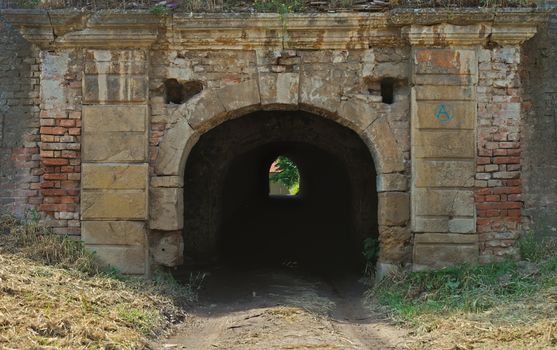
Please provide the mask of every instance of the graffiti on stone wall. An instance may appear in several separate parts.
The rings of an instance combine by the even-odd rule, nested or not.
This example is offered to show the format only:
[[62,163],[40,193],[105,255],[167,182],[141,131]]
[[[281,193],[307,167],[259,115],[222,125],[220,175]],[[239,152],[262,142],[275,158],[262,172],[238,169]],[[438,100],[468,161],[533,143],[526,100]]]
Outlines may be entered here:
[[450,114],[448,109],[446,105],[442,103],[435,106],[435,118],[441,122],[441,123],[445,123],[450,121],[453,119],[453,115]]

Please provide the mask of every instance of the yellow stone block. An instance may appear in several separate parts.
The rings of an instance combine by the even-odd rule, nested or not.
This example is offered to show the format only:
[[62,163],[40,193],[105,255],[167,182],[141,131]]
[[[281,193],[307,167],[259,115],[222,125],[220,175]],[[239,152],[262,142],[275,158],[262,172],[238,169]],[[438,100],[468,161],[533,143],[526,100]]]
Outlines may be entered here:
[[85,163],[82,167],[82,189],[146,189],[148,177],[148,164],[99,164]]
[[416,128],[421,129],[474,129],[475,127],[477,105],[473,102],[455,101],[442,102],[433,102],[419,101],[414,104],[415,108],[415,120],[417,123]]
[[87,244],[137,245],[145,245],[146,241],[146,230],[145,223],[140,221],[82,221],[81,239]]
[[112,162],[145,162],[147,159],[147,136],[143,133],[121,132],[108,133],[88,134],[83,136],[82,145],[83,150],[82,155],[83,161]]
[[424,85],[414,87],[415,96],[416,100],[450,101],[459,100],[468,101],[472,101],[476,99],[476,94],[474,86],[442,86]]
[[437,160],[417,159],[415,162],[415,167],[414,171],[415,177],[415,187],[470,187],[474,186],[475,169],[475,164],[474,160],[455,161],[451,160]]
[[147,116],[147,105],[93,105],[89,106],[83,106],[83,133],[115,132],[113,131],[133,132],[143,132],[146,130]]
[[88,245],[87,243],[86,248],[94,251],[96,256],[102,264],[109,265],[117,268],[121,272],[127,274],[145,274],[145,267],[147,259],[144,246],[128,246],[96,245]]
[[421,130],[413,133],[413,146],[414,156],[418,158],[430,157],[437,158],[474,158],[476,150],[475,134],[473,130]]
[[83,220],[91,219],[96,220],[109,219],[121,219],[144,220],[147,216],[147,205],[146,200],[147,196],[146,191],[138,191],[116,190],[111,191],[83,190],[81,197],[81,214]]

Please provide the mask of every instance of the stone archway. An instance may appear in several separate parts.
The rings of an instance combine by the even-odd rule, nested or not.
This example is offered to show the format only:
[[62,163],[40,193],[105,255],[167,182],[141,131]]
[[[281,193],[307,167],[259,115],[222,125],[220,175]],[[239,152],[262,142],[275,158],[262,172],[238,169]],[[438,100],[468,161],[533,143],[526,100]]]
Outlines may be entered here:
[[259,110],[299,110],[309,112],[332,120],[352,130],[359,135],[369,149],[376,167],[377,179],[380,252],[378,267],[380,274],[394,266],[409,262],[411,234],[408,225],[410,217],[410,201],[403,157],[394,135],[385,116],[379,117],[371,107],[366,95],[355,95],[343,100],[335,84],[316,78],[311,78],[299,83],[297,75],[292,76],[287,72],[265,79],[261,78],[257,81],[247,81],[217,89],[206,89],[179,107],[173,114],[169,125],[161,142],[150,185],[150,203],[151,255],[156,263],[172,266],[178,265],[182,259],[183,244],[181,238],[181,231],[183,227],[183,175],[189,153],[201,135],[223,122]]

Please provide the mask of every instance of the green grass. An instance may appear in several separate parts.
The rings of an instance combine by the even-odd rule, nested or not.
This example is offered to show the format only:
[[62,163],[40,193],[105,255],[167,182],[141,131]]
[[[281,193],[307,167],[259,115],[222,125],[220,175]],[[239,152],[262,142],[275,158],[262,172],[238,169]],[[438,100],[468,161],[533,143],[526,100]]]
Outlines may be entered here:
[[532,295],[540,291],[557,285],[557,267],[556,244],[554,240],[538,238],[529,234],[518,242],[523,261],[519,262],[511,261],[475,266],[469,265],[461,265],[434,271],[404,273],[386,278],[367,293],[374,298],[399,320],[412,323],[417,317],[424,315],[442,315],[454,312],[480,312],[505,303],[513,302]]
[[123,305],[117,305],[115,309],[118,317],[130,327],[137,330],[146,336],[151,335],[152,330],[156,328],[161,322],[161,317],[160,313],[156,310],[132,307],[129,307],[129,305],[121,304]]

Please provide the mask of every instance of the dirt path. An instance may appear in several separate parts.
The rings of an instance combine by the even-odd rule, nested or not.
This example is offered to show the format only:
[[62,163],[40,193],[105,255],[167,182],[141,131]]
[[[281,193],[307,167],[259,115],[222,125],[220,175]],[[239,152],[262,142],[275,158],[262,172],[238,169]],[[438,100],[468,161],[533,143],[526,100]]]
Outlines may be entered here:
[[204,289],[200,295],[200,302],[191,312],[192,316],[187,322],[177,327],[173,335],[157,346],[158,349],[191,349],[202,350],[209,349],[252,350],[283,349],[339,349],[343,350],[362,349],[396,349],[405,348],[405,333],[381,320],[377,314],[372,313],[362,305],[362,295],[364,286],[353,278],[326,280],[307,277],[293,270],[261,270],[236,272],[229,270],[218,271],[210,276]]

